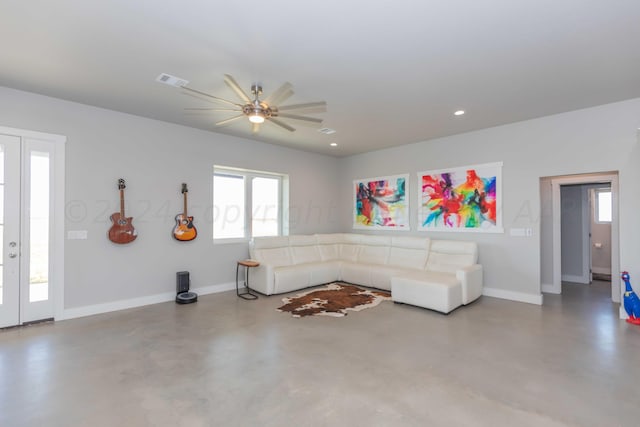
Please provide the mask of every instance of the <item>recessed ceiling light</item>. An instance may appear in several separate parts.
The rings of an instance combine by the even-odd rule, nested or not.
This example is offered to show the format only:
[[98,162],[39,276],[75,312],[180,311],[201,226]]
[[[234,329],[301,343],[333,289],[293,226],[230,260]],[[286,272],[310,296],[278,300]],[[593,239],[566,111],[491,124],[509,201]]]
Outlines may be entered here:
[[454,112],[455,117],[456,116],[460,116],[465,114],[465,111],[463,110],[458,110]]
[[334,142],[330,144],[330,146],[335,147],[339,144],[336,143]]

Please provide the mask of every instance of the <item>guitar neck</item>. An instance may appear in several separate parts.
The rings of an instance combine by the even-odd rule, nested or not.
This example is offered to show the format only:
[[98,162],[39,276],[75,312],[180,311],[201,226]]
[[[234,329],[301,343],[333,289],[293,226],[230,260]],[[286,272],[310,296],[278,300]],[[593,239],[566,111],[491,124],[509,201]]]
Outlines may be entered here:
[[184,217],[187,218],[187,192],[184,192],[183,195],[183,204],[184,202],[183,213]]
[[124,190],[122,189],[120,189],[120,214],[123,219],[125,216],[125,209],[124,194]]

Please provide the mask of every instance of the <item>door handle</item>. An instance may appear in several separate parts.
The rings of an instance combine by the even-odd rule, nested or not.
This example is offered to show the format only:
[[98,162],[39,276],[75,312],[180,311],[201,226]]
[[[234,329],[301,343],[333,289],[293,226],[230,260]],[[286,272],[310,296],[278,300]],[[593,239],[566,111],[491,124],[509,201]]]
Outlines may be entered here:
[[10,247],[16,247],[17,243],[15,241],[11,241],[9,244]]
[[17,254],[15,253],[10,253],[9,256],[9,258],[16,258]]

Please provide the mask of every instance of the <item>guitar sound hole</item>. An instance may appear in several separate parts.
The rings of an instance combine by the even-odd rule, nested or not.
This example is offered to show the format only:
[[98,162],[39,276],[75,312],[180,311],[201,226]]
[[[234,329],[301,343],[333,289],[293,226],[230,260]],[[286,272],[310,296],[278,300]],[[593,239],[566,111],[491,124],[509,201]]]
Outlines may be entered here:
[[121,219],[119,220],[118,221],[118,225],[126,225],[127,223],[127,221],[122,219]]

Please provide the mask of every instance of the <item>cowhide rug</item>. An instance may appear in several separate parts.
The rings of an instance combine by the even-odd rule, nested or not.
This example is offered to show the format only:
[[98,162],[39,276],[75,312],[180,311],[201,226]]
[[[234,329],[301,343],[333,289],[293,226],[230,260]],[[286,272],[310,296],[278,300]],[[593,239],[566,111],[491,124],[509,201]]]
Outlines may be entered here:
[[285,304],[277,309],[279,311],[292,313],[293,317],[303,317],[313,315],[320,315],[338,317],[346,316],[348,310],[354,311],[358,311],[375,306],[385,300],[391,300],[391,295],[387,292],[364,289],[356,286],[343,283],[335,282],[324,287],[310,290],[292,297],[282,298]]

